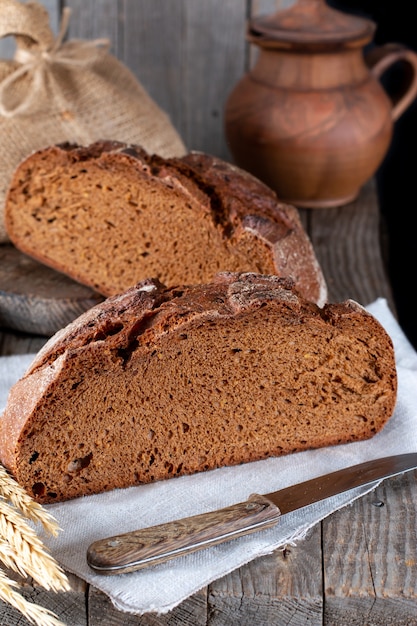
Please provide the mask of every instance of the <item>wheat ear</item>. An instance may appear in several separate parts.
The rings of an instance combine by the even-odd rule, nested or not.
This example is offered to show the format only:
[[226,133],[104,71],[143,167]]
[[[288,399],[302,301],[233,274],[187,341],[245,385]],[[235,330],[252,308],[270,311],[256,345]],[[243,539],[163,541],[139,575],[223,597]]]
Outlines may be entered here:
[[35,532],[17,512],[0,497],[0,537],[8,543],[14,554],[13,559],[17,570],[25,572],[46,589],[55,591],[66,590],[70,588],[66,575],[49,553],[45,551],[43,544]]
[[25,616],[28,621],[37,626],[65,626],[52,612],[45,608],[29,602],[15,590],[18,586],[16,581],[9,579],[0,569],[0,598],[7,603],[18,610],[21,614]]

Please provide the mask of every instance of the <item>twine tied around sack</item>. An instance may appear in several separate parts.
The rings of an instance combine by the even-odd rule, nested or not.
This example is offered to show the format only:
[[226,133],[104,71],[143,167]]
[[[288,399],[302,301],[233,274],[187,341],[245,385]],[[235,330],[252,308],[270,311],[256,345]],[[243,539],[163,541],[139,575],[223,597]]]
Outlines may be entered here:
[[[91,66],[109,50],[110,44],[109,39],[98,39],[90,41],[73,40],[63,44],[63,40],[67,31],[71,12],[69,8],[64,8],[59,33],[52,46],[47,50],[34,46],[30,49],[18,48],[15,55],[14,59],[22,65],[6,77],[0,84],[0,115],[9,118],[29,112],[37,100],[37,96],[46,82],[48,73],[50,75],[52,65],[57,64],[70,68]],[[24,96],[18,104],[12,108],[6,107],[7,94],[14,91],[14,85],[26,74],[32,79]]]

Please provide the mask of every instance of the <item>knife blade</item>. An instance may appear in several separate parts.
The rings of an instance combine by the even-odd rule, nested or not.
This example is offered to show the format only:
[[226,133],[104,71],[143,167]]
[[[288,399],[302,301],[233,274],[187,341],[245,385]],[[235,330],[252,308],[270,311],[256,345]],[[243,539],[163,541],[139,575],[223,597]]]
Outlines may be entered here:
[[154,565],[249,534],[272,527],[277,524],[281,516],[356,487],[369,485],[376,481],[394,476],[413,469],[417,468],[417,452],[377,459],[355,465],[290,486],[275,492],[263,495],[253,494],[245,501],[221,509],[166,523],[113,536],[95,541],[87,549],[87,563],[97,573],[110,575],[130,572]]

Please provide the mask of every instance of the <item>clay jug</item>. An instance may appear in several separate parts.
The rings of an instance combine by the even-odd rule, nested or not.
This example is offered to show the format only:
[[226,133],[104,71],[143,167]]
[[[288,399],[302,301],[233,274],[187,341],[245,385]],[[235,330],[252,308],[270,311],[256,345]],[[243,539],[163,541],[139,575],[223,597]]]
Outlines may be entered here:
[[[364,48],[373,38],[376,25],[372,21],[332,9],[322,0],[300,0],[289,9],[281,10],[270,16],[254,18],[248,23],[248,41],[259,47],[259,54],[253,69],[239,81],[228,98],[225,108],[225,134],[236,164],[257,176],[276,191],[280,199],[299,207],[322,208],[343,205],[355,199],[364,183],[372,177],[383,160],[391,142],[394,122],[417,96],[417,54],[394,44],[379,48],[372,65],[365,61]],[[398,100],[394,104],[381,83],[381,75],[397,61],[406,62],[410,77]]]

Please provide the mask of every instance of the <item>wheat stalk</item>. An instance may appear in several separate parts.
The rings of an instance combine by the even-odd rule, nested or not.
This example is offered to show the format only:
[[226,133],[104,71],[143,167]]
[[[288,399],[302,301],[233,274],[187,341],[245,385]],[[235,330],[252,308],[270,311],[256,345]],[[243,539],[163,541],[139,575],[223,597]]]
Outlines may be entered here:
[[[34,501],[0,464],[0,559],[4,565],[24,577],[30,576],[44,588],[48,590],[59,591],[66,591],[70,589],[69,582],[64,572],[55,560],[45,549],[40,539],[24,518],[36,523],[41,523],[46,532],[56,535],[59,529],[57,522],[43,507]],[[38,626],[64,626],[61,622],[48,610],[27,601],[16,591],[17,583],[8,578],[0,568],[0,598],[19,610],[29,621]]]
[[0,599],[1,599],[22,613],[26,618],[29,621],[37,626],[65,626],[61,621],[57,619],[52,612],[45,608],[27,601],[15,590],[19,585],[13,580],[9,578],[0,570]]

